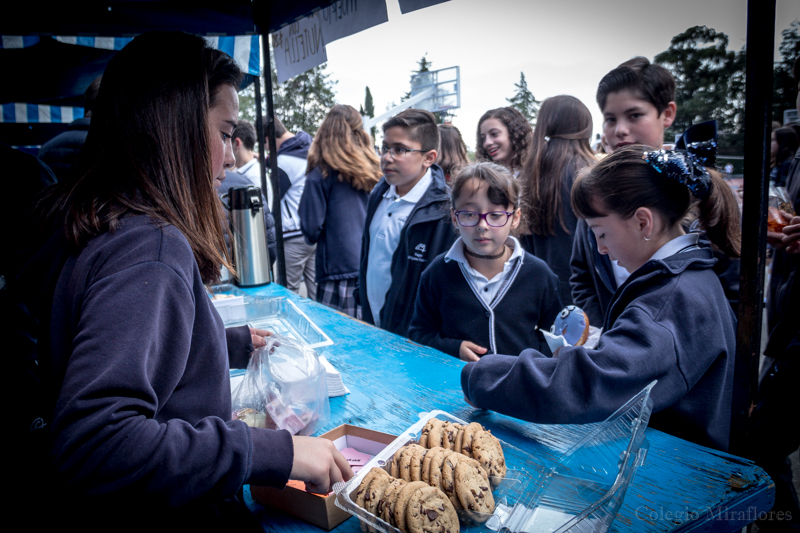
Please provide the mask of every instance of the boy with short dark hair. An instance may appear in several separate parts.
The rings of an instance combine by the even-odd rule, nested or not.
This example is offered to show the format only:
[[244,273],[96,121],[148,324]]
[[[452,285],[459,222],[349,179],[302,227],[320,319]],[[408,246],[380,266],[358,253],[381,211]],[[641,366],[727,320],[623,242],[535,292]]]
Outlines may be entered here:
[[[669,71],[643,57],[635,57],[612,70],[601,79],[597,92],[597,101],[604,115],[603,134],[612,151],[629,144],[644,144],[656,149],[662,148],[665,130],[673,123],[676,114],[675,93],[675,79]],[[616,290],[630,274],[605,255],[598,253],[596,239],[584,220],[579,220],[573,244],[570,282],[574,304],[579,307],[587,314],[592,325],[602,327],[607,309]]]
[[431,260],[448,250],[455,240],[456,234],[450,221],[447,191],[443,170],[435,164],[439,142],[438,129],[432,114],[425,110],[409,109],[388,120],[383,126],[384,137],[381,149],[381,168],[384,175],[370,195],[362,243],[361,260],[357,296],[362,306],[363,320],[405,337],[413,314],[420,276]]

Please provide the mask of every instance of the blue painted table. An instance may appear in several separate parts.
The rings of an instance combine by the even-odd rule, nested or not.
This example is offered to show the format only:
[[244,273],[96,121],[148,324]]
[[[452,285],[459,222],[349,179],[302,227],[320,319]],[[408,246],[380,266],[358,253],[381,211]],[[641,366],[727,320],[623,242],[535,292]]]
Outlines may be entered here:
[[[537,437],[548,433],[549,426],[533,424],[469,406],[464,400],[460,385],[460,372],[464,363],[433,349],[418,345],[404,338],[354,320],[308,299],[302,298],[276,284],[245,291],[254,297],[288,297],[332,339],[334,344],[325,348],[323,353],[340,372],[351,394],[331,399],[331,421],[320,433],[346,423],[392,434],[399,434],[419,419],[419,413],[439,409],[465,420],[480,422],[501,439],[536,456],[547,464],[556,460],[564,450],[552,449],[541,444]],[[773,506],[774,486],[764,471],[748,460],[690,443],[649,427],[646,432],[650,445],[645,464],[639,468],[628,490],[623,504],[610,530],[615,532],[710,531],[737,531]],[[247,489],[245,495],[248,505],[269,532],[323,531],[292,517],[253,502]],[[358,520],[352,517],[332,531],[344,533],[361,532]]]

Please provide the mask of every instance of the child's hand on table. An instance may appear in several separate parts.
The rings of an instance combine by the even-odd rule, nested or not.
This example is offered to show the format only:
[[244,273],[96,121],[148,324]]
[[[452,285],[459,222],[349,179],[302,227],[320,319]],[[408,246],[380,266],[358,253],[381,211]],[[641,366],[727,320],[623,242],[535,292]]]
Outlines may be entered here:
[[487,349],[469,341],[466,340],[461,343],[459,351],[459,358],[464,361],[471,362],[480,360],[480,355],[486,354]]

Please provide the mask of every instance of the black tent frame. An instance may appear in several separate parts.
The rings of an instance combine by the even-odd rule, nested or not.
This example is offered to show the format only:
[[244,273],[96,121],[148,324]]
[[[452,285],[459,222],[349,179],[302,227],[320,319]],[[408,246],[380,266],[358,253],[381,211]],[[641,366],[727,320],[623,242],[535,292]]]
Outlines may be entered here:
[[[744,181],[747,192],[743,201],[742,260],[733,407],[731,426],[731,452],[746,456],[751,435],[749,414],[756,398],[762,329],[765,269],[767,193],[769,164],[769,133],[775,26],[776,0],[747,0],[747,40]],[[223,3],[198,0],[190,4],[174,1],[122,1],[90,2],[77,10],[67,2],[15,6],[16,16],[0,21],[0,35],[133,35],[156,29],[176,29],[201,34],[235,34],[257,33],[261,34],[266,76],[267,124],[262,120],[260,83],[256,77],[257,126],[259,138],[268,140],[270,153],[276,154],[273,99],[268,34],[273,31],[330,4],[332,0],[289,0],[261,1],[233,0]],[[286,276],[279,201],[273,203],[278,241],[278,283],[286,286]],[[270,157],[271,181],[276,198],[281,198],[276,157]],[[266,190],[266,167],[261,164],[261,188]],[[260,143],[260,159],[265,162],[264,143]],[[13,72],[15,80],[24,79],[25,73]]]

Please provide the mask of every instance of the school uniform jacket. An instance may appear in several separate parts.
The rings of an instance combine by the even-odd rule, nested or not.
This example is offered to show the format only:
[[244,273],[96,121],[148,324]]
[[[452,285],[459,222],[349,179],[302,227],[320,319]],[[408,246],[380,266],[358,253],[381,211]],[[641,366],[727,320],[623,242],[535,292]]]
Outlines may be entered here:
[[352,187],[348,182],[340,180],[338,171],[332,169],[325,178],[319,166],[307,173],[305,186],[298,210],[303,234],[307,243],[311,245],[316,244],[316,283],[357,278],[359,272],[360,250],[369,193]]
[[474,363],[468,363],[462,371],[461,380],[465,396],[475,405],[536,423],[584,423],[602,421],[652,381],[659,380],[651,393],[654,405],[650,426],[694,442],[723,450],[728,448],[736,339],[736,320],[712,267],[716,261],[708,248],[699,248],[658,260],[651,260],[633,273],[619,289],[610,305],[600,341],[594,351],[579,347],[563,347],[553,359],[527,349],[517,357],[489,355]]
[[[417,289],[421,275],[432,259],[449,250],[457,236],[450,218],[447,190],[442,169],[434,163],[431,167],[432,182],[414,207],[401,232],[399,243],[393,255],[389,275],[392,279],[380,317],[381,328],[403,336],[407,336],[416,300]],[[368,255],[370,243],[369,230],[373,217],[389,186],[384,176],[370,194],[362,242],[359,279],[356,297],[362,307],[362,318],[369,323],[373,323],[372,313],[367,296],[366,274],[368,266]]]
[[445,253],[436,258],[422,275],[416,302],[416,308],[408,334],[412,340],[430,346],[458,358],[461,341],[468,340],[488,349],[488,353],[517,353],[529,347],[549,355],[550,351],[539,329],[549,330],[562,308],[558,293],[558,279],[543,261],[526,252],[512,264],[504,285],[490,307],[474,290],[462,271],[463,265],[455,260],[445,261]]

